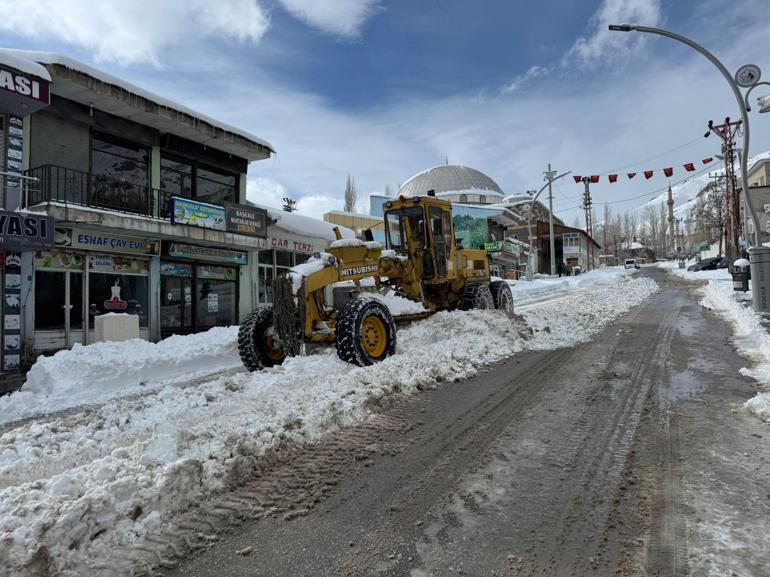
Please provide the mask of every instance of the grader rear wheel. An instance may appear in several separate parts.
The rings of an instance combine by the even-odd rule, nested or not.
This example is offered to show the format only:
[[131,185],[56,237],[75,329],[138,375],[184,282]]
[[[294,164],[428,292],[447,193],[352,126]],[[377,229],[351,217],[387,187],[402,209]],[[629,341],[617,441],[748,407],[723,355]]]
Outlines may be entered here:
[[396,343],[396,327],[388,308],[382,303],[374,299],[365,297],[355,299],[348,302],[340,313],[336,329],[336,345],[339,358],[347,362],[360,366],[367,366],[382,360],[395,353]]
[[472,283],[466,285],[463,291],[460,306],[461,310],[467,311],[474,309],[494,309],[495,306],[492,294],[488,286],[480,283]]
[[239,328],[238,345],[239,354],[245,367],[252,372],[280,364],[284,361],[286,354],[276,339],[272,325],[272,306],[265,306],[257,309],[248,315]]
[[507,282],[503,281],[495,281],[490,283],[489,288],[492,295],[494,304],[496,309],[501,310],[508,314],[514,314],[514,302],[512,292]]

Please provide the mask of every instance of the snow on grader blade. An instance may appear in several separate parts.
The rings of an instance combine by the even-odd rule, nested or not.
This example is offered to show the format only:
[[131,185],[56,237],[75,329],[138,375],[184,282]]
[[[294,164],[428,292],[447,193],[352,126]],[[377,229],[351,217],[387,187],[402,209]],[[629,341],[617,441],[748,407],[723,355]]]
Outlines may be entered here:
[[240,326],[238,344],[240,356],[246,368],[253,371],[279,364],[288,356],[300,355],[306,344],[335,344],[340,359],[359,366],[371,365],[392,355],[396,349],[396,320],[420,318],[441,310],[500,309],[509,314],[513,314],[513,296],[506,281],[490,282],[487,251],[462,248],[455,237],[450,202],[429,195],[389,201],[385,205],[386,250],[379,242],[343,239],[336,228],[337,238],[324,253],[315,253],[311,259],[278,276],[273,283],[274,303],[254,310]]

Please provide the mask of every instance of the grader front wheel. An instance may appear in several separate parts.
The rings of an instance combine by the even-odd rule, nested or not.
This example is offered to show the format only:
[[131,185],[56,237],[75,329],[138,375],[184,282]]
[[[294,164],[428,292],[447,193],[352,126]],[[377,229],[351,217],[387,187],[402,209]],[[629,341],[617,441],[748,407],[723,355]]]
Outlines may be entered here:
[[238,343],[239,354],[244,365],[249,371],[255,371],[280,364],[284,361],[286,354],[276,339],[272,325],[272,306],[265,306],[257,309],[248,315],[239,328]]
[[338,357],[344,361],[360,366],[369,366],[395,353],[396,343],[396,331],[395,324],[388,309],[383,303],[371,298],[358,298],[348,302],[340,313],[336,329],[336,342]]
[[476,309],[495,309],[493,296],[488,286],[480,283],[472,283],[466,285],[463,291],[460,304],[460,309],[466,311]]
[[494,304],[496,309],[501,310],[510,315],[514,313],[514,302],[512,292],[507,282],[503,281],[495,281],[490,283],[489,288],[492,295]]

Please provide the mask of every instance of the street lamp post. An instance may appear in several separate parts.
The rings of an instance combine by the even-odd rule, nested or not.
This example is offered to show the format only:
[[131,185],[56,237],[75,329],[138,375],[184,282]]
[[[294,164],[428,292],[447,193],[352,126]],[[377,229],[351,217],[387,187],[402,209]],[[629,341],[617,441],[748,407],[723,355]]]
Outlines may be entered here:
[[[547,188],[551,189],[551,184],[557,180],[571,173],[571,170],[554,177],[549,165],[549,171],[546,175],[547,183],[541,187],[531,200],[529,208],[528,221],[529,252],[527,261],[526,278],[529,282],[533,280],[532,261],[533,248],[532,239],[532,218],[533,208],[540,194]],[[551,217],[550,225],[551,247],[553,247],[553,226]],[[553,256],[552,257],[551,266],[553,271]],[[549,210],[552,214],[552,204]],[[551,254],[553,255],[553,248],[551,248]]]
[[[749,210],[754,227],[754,250],[763,248],[760,241],[760,225],[758,215],[749,194],[747,168],[750,136],[748,112],[750,108],[748,101],[749,94],[756,86],[770,83],[759,81],[761,73],[760,69],[754,65],[746,65],[741,67],[733,78],[723,64],[711,53],[702,46],[683,36],[662,29],[628,24],[609,25],[609,31],[629,32],[633,31],[660,35],[680,42],[694,49],[710,61],[719,71],[728,83],[736,99],[741,115],[743,130],[743,153],[740,158],[741,168],[741,182],[745,203]],[[759,290],[752,290],[754,310],[760,311]],[[760,98],[760,112],[770,111],[770,107],[763,103]],[[745,96],[741,94],[739,87],[748,88]],[[752,278],[759,274],[759,270],[752,270]],[[764,309],[768,306],[765,302]]]

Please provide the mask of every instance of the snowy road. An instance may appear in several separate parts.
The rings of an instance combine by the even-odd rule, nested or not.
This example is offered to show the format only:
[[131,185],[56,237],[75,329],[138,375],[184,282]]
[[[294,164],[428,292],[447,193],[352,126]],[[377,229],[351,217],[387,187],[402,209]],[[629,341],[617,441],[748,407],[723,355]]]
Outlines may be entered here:
[[[0,500],[0,575],[10,577],[36,575],[131,575],[142,569],[164,565],[207,543],[237,514],[296,516],[323,499],[344,469],[334,465],[354,454],[366,461],[366,454],[376,454],[376,443],[359,448],[357,424],[380,432],[403,426],[379,411],[425,390],[465,381],[492,364],[523,351],[555,350],[583,343],[657,290],[657,284],[615,268],[581,276],[580,284],[594,289],[568,295],[579,286],[559,280],[552,294],[567,297],[526,310],[517,322],[493,311],[442,313],[399,329],[398,354],[377,365],[361,369],[339,361],[333,350],[323,349],[309,356],[288,360],[283,366],[253,374],[232,371],[237,362],[234,328],[172,339],[156,344],[143,342],[101,343],[66,351],[39,361],[23,391],[0,400]],[[265,477],[265,473],[286,459],[297,468],[288,480]],[[249,483],[261,477],[270,489],[255,502]],[[288,486],[295,493],[291,503],[283,501]],[[321,483],[308,493],[302,488],[315,481]],[[535,283],[516,289],[526,293]],[[218,365],[225,371],[212,376]],[[294,460],[295,451],[306,456]]]
[[[498,363],[466,382],[450,383],[393,404],[364,425],[344,429],[313,448],[305,447],[277,460],[255,480],[212,507],[209,515],[190,518],[188,530],[233,529],[221,541],[164,573],[172,577],[319,575],[378,575],[432,577],[453,575],[602,576],[628,575],[760,577],[770,564],[770,508],[767,491],[770,463],[766,426],[741,406],[754,392],[753,382],[737,374],[745,362],[729,346],[730,327],[699,305],[693,286],[658,270],[642,272],[657,279],[663,290],[582,345],[551,351],[526,351]],[[229,524],[240,517],[244,525]]]

